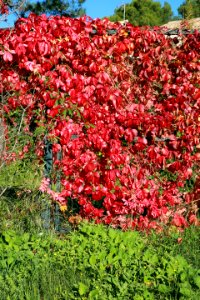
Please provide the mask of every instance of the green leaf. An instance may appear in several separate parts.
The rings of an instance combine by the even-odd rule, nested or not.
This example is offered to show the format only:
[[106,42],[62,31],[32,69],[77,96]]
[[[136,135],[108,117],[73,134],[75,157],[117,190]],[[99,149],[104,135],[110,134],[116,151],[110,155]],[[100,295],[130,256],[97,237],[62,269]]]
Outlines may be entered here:
[[110,265],[113,261],[113,257],[112,253],[109,253],[107,257],[107,260]]
[[197,285],[200,290],[200,276],[196,276],[194,279],[195,284]]
[[185,287],[181,287],[183,288],[180,288],[180,293],[183,295],[188,297],[191,296],[191,290]]
[[14,258],[12,256],[7,259],[8,265],[12,264],[14,260]]
[[182,273],[180,277],[182,282],[186,281],[187,277],[187,273],[185,272],[183,273]]
[[188,297],[191,296],[191,291],[192,293],[191,287],[189,283],[190,282],[186,282],[180,285],[180,293],[183,295]]
[[145,290],[143,293],[144,299],[153,300],[155,299],[153,294],[148,291],[149,290]]
[[79,285],[79,293],[81,296],[86,294],[88,290],[88,285],[87,287],[84,283],[80,282]]
[[93,290],[89,293],[89,297],[91,297],[91,299],[94,299],[94,297],[99,295],[99,291],[96,289],[94,290]]
[[108,234],[111,239],[115,239],[117,235],[117,232],[115,230],[111,229],[108,231]]
[[168,293],[172,290],[171,289],[170,287],[165,285],[166,284],[160,284],[158,287],[158,291],[162,293]]
[[96,256],[94,255],[92,255],[89,260],[90,263],[93,267],[96,263]]

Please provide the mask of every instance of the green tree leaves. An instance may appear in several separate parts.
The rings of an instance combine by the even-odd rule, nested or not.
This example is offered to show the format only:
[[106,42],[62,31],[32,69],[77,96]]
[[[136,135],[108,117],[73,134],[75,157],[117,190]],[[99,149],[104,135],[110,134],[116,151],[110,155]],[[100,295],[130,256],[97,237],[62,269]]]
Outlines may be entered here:
[[178,9],[179,14],[184,18],[187,19],[195,18],[200,17],[200,0],[186,0]]
[[[163,8],[160,3],[161,2],[150,0],[146,0],[142,1],[138,0],[132,0],[131,4],[126,4],[126,19],[128,19],[130,23],[131,23],[136,26],[141,26],[146,25],[153,26],[157,25],[161,25],[167,22],[171,19],[173,15],[171,7],[169,3],[165,2]],[[124,7],[122,6],[115,10],[115,14],[109,18],[112,21],[121,21],[123,20],[124,12]]]
[[86,1],[84,0],[67,0],[69,1],[63,0],[46,0],[42,1],[32,2],[27,2],[22,9],[21,15],[24,16],[29,12],[33,12],[39,15],[43,13],[47,14],[56,15],[61,15],[65,16],[76,17],[85,14],[85,10],[82,8],[82,4]]

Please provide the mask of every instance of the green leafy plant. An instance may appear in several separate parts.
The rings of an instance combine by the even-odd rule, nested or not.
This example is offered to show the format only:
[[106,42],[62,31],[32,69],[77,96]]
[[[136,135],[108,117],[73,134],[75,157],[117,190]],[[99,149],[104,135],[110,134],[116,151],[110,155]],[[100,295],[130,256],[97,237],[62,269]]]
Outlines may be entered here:
[[[2,299],[9,297],[14,300],[29,299],[71,299],[92,299],[167,299],[198,299],[200,292],[199,282],[200,278],[200,268],[188,263],[188,255],[184,259],[186,243],[182,249],[182,244],[177,244],[177,237],[165,236],[147,235],[132,231],[124,232],[100,225],[82,223],[77,230],[72,232],[68,235],[57,236],[52,233],[23,233],[11,230],[2,231],[0,235],[0,290]],[[177,249],[172,245],[176,244],[182,252],[178,253]],[[199,251],[195,254],[199,258]]]

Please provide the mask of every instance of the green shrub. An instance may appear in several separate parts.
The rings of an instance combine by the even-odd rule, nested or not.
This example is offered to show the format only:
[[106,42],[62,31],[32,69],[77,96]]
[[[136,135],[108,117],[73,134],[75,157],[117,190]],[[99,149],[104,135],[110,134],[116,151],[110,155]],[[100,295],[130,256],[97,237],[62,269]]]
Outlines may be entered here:
[[27,233],[21,234],[11,231],[1,233],[0,242],[0,299],[5,300],[9,299],[16,300],[29,299],[38,300],[42,298],[46,300],[53,299],[65,299],[60,296],[65,296],[73,284],[73,269],[65,268],[66,264],[66,260],[65,257],[59,256],[60,248],[65,248],[65,242],[61,241],[52,235],[39,234],[35,235],[31,235]]
[[[200,269],[200,227],[198,226],[191,226],[187,228],[182,232],[179,232],[176,227],[166,228],[166,231],[159,234],[154,232],[151,233],[148,239],[149,245],[153,246],[157,251],[161,251],[160,255],[162,255],[162,251],[166,251],[172,253],[174,256],[179,255],[183,256],[187,261],[190,264],[195,268]],[[178,242],[179,239],[179,244]]]
[[138,232],[124,232],[112,229],[106,229],[102,226],[97,226],[85,225],[80,229],[79,234],[72,234],[70,241],[70,253],[74,266],[80,274],[88,274],[91,276],[83,277],[84,281],[77,288],[77,292],[72,299],[76,299],[80,293],[92,299],[95,299],[94,295],[97,294],[96,299],[179,299],[182,297],[195,297],[196,289],[198,289],[198,282],[200,279],[198,271],[191,267],[183,257],[179,255],[174,256],[160,245],[159,250],[148,242],[148,238],[144,239]]
[[192,266],[180,255],[175,255],[160,243],[155,248],[155,240],[151,243],[148,236],[143,236],[137,232],[124,232],[103,226],[84,223],[80,227],[78,231],[72,232],[68,235],[58,237],[52,234],[27,234],[29,233],[19,234],[13,231],[2,232],[0,239],[0,298],[16,300],[27,299],[39,300],[60,299],[92,299],[102,300],[107,299],[135,299],[198,299],[200,295],[200,271]]

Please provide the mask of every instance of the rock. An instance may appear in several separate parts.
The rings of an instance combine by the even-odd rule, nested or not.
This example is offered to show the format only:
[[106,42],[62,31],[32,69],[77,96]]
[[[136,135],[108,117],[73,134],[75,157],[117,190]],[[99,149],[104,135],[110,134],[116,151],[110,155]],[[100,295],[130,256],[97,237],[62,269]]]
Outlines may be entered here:
[[188,24],[188,28],[186,29],[200,29],[200,18],[193,18],[195,19],[185,20],[180,20],[168,22],[167,24],[162,25],[162,27],[167,27],[169,29],[179,29],[183,27],[184,28],[186,28],[186,26],[182,26],[183,22],[187,22]]

